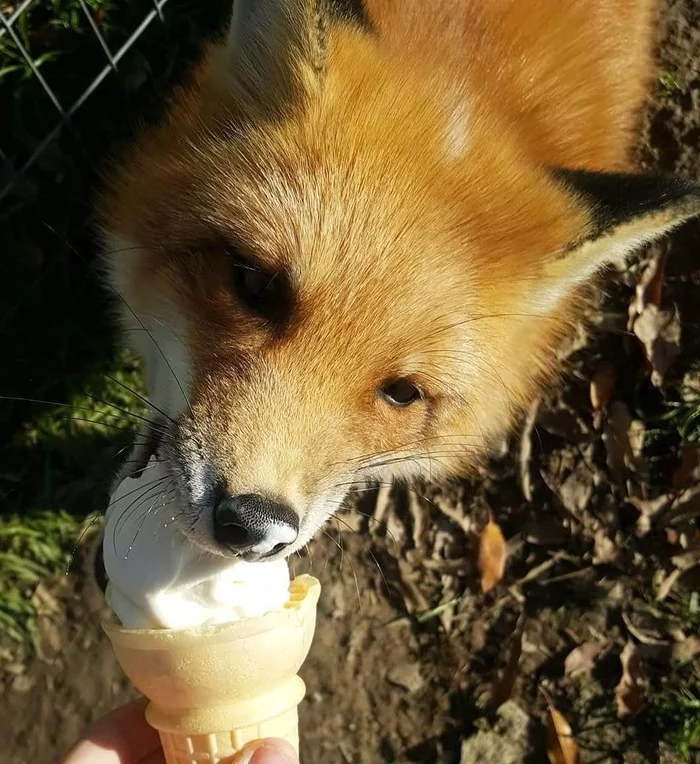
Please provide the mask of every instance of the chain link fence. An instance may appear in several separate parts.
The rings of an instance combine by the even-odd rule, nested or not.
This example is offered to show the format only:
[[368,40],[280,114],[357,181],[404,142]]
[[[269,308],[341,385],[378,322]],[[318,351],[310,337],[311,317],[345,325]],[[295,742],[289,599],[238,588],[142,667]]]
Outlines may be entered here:
[[[120,63],[152,22],[163,18],[163,9],[168,0],[153,0],[149,3],[112,0],[24,0],[14,5],[0,0],[0,203],[37,161],[83,105],[110,74],[119,70]],[[60,48],[68,36],[72,40],[69,54]],[[63,56],[65,60],[56,72],[52,72],[52,64]]]

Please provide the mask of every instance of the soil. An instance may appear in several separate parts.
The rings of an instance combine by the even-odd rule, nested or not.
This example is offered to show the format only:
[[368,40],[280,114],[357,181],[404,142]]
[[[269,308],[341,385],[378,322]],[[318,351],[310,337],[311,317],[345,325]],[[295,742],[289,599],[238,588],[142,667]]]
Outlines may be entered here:
[[[648,709],[622,721],[615,712],[615,689],[621,678],[620,652],[628,640],[636,644],[648,674],[649,695],[669,671],[668,654],[693,637],[685,626],[662,620],[659,634],[649,626],[648,583],[670,572],[682,536],[698,532],[693,520],[664,526],[653,514],[649,533],[639,531],[639,516],[628,497],[647,502],[664,495],[677,462],[678,443],[661,442],[641,455],[649,469],[622,478],[611,468],[610,426],[641,401],[654,405],[654,390],[621,371],[613,398],[623,407],[609,407],[603,432],[594,426],[589,395],[590,379],[602,361],[636,358],[625,329],[627,308],[640,270],[617,276],[601,304],[605,317],[586,344],[568,355],[566,384],[541,401],[533,417],[535,426],[514,439],[478,481],[356,495],[353,506],[313,544],[308,557],[294,562],[297,572],[311,571],[323,581],[315,645],[302,673],[309,689],[301,708],[302,760],[307,764],[399,762],[542,762],[546,760],[544,723],[550,701],[570,722],[585,762],[679,762]],[[27,662],[9,663],[2,676],[5,728],[17,731],[5,739],[0,755],[3,764],[54,763],[90,722],[132,695],[95,620],[100,603],[86,583],[80,555],[70,575],[41,587],[35,596],[42,613],[40,654]],[[694,0],[665,0],[660,19],[660,70],[670,74],[651,97],[639,151],[639,165],[700,179],[700,5]],[[684,330],[682,352],[673,367],[678,377],[698,354],[700,262],[700,226],[692,223],[673,236],[663,299],[680,307]],[[479,589],[476,544],[490,512],[509,542],[505,579],[484,596]],[[606,644],[589,675],[565,677],[564,659],[575,647],[594,640]]]

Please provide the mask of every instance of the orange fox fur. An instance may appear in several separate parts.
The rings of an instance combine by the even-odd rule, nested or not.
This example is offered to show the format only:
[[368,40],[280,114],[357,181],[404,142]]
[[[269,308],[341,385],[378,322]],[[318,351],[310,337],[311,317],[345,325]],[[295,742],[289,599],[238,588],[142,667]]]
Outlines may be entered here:
[[[202,483],[215,475],[231,494],[256,492],[291,504],[301,519],[300,547],[338,505],[350,485],[365,480],[459,473],[474,465],[556,370],[555,347],[578,317],[586,284],[604,265],[698,213],[697,191],[679,182],[636,188],[634,180],[619,179],[619,193],[600,198],[554,168],[615,172],[629,171],[630,153],[652,68],[653,2],[645,0],[367,0],[362,24],[337,0],[236,0],[229,42],[214,46],[177,96],[162,124],[142,134],[111,175],[100,207],[111,283],[125,301],[124,322],[149,329],[130,333],[146,362],[149,390],[155,405],[176,421],[165,449],[187,506],[182,530],[211,550],[210,513],[201,502]],[[232,259],[238,258],[287,284],[290,303],[282,319],[270,320],[242,301],[231,281]],[[415,385],[421,396],[405,408],[393,405],[378,390],[397,378]],[[616,210],[630,193],[635,203]]]

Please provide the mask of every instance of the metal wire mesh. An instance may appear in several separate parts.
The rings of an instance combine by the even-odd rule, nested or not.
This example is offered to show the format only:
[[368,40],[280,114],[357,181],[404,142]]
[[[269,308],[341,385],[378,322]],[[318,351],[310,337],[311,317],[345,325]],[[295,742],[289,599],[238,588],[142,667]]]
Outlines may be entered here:
[[[124,41],[113,50],[94,17],[93,13],[84,0],[78,0],[79,8],[84,15],[89,29],[102,50],[105,62],[101,69],[98,67],[88,85],[68,102],[63,102],[41,71],[42,57],[33,55],[23,42],[18,30],[23,18],[39,0],[23,0],[14,7],[0,5],[0,42],[9,40],[14,47],[14,53],[22,59],[52,105],[55,118],[32,148],[28,156],[18,161],[13,155],[12,147],[0,146],[0,202],[11,191],[18,181],[37,160],[110,73],[116,71],[122,58],[128,53],[154,19],[163,19],[163,9],[168,0],[152,0],[152,9],[144,13],[143,18]],[[0,121],[5,109],[10,107],[0,102]]]

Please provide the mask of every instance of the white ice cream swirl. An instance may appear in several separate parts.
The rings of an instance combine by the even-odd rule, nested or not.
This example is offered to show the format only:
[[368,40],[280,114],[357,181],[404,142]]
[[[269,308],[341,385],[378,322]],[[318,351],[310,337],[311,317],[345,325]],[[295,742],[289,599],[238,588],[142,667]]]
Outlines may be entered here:
[[124,627],[130,629],[157,628],[183,629],[205,625],[225,623],[258,616],[283,607],[289,599],[289,571],[285,560],[249,563],[206,553],[189,542],[171,520],[179,510],[171,492],[165,491],[161,497],[158,486],[167,485],[167,474],[161,462],[153,458],[139,478],[124,478],[112,495],[106,517],[103,550],[105,571],[109,581],[106,591],[107,602]]

